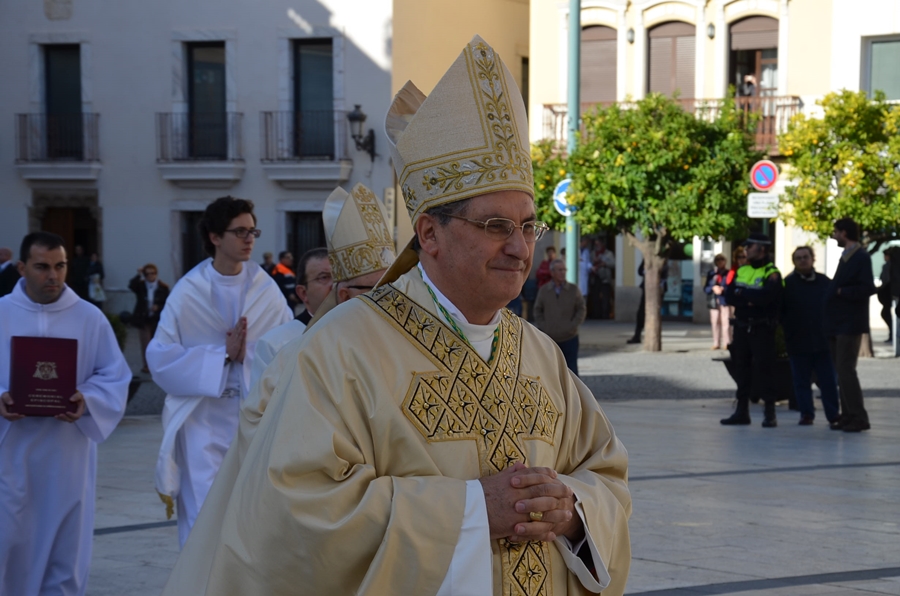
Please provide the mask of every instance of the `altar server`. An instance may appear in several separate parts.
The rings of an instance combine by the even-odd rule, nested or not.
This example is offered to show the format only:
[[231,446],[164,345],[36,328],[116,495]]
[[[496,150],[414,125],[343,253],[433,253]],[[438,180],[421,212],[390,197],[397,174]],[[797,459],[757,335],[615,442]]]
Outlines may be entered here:
[[175,285],[163,311],[157,331],[147,350],[147,361],[154,380],[167,394],[162,418],[164,433],[156,468],[156,486],[170,516],[177,501],[179,542],[183,546],[237,428],[240,405],[248,390],[256,341],[269,330],[292,319],[292,314],[275,282],[251,257],[255,239],[259,237],[252,201],[223,196],[208,206],[199,225],[207,253],[212,257],[193,268]]
[[[103,313],[66,286],[67,257],[62,238],[44,231],[27,235],[22,242],[18,269],[22,277],[11,293],[0,300],[0,462],[0,595],[84,595],[86,588],[92,549],[98,444],[110,435],[125,412],[128,388],[132,376],[111,327]],[[76,391],[70,399],[77,409],[51,417],[23,416],[7,409],[19,398],[8,393],[10,385],[10,345],[12,336],[77,339]]]

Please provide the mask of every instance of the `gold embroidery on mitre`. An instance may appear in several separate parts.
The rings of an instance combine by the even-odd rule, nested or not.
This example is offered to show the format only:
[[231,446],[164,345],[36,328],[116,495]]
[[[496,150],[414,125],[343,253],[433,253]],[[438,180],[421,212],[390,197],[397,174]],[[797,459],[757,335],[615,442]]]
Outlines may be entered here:
[[[418,112],[411,116],[409,127],[397,133],[397,145],[391,148],[398,174],[399,182],[410,217],[414,224],[419,214],[432,207],[500,190],[521,190],[533,196],[534,192],[532,168],[524,103],[514,84],[508,81],[509,73],[500,58],[488,44],[477,37],[463,49],[464,67],[455,63],[437,86],[432,95],[447,93],[446,87],[462,85],[467,77],[472,94],[472,105],[460,105],[459,114],[466,114],[467,108],[474,107],[473,116],[477,113],[478,122],[471,122],[455,113],[438,112],[425,101]],[[440,138],[424,138],[426,133],[414,127],[415,118],[443,118],[449,131],[471,134],[470,146],[443,154]],[[399,138],[408,133],[418,142],[403,143]],[[465,74],[458,72],[464,68]]]
[[[481,475],[490,475],[502,471],[517,461],[526,462],[525,440],[542,440],[552,445],[560,413],[538,379],[521,374],[519,369],[523,326],[520,319],[504,309],[500,324],[499,344],[492,362],[487,364],[469,345],[429,312],[389,284],[361,297],[391,324],[406,335],[411,342],[439,368],[435,372],[415,373],[402,406],[405,415],[428,442],[473,439],[476,443]],[[549,546],[539,541],[518,544],[500,540],[503,595],[532,596],[551,594]]]
[[329,247],[328,256],[332,269],[332,274],[335,281],[343,281],[376,271],[388,268],[394,260],[393,240],[377,198],[373,192],[361,184],[357,184],[347,196],[343,209],[354,207],[362,223],[366,237],[360,241],[340,246],[334,246],[337,241],[335,231],[329,231]]

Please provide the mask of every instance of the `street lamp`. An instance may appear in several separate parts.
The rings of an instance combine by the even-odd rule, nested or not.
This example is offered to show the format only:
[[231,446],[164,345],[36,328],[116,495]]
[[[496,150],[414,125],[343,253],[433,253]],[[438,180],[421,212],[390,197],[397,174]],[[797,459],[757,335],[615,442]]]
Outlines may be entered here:
[[355,104],[355,108],[347,116],[350,123],[352,137],[358,150],[367,152],[374,163],[375,154],[375,134],[373,129],[369,129],[368,133],[362,134],[363,126],[367,117],[365,113],[361,111],[361,104]]
[[715,36],[715,25],[711,23],[710,23],[707,28],[706,32],[709,39],[713,39]]

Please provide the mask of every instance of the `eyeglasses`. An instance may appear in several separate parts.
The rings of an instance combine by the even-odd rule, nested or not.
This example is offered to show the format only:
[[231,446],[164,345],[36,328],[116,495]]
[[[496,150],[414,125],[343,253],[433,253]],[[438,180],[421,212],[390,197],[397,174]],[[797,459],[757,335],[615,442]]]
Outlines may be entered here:
[[545,222],[534,221],[526,222],[520,225],[511,220],[504,218],[490,218],[485,221],[475,220],[456,215],[449,214],[450,217],[463,220],[483,228],[487,237],[496,240],[505,240],[510,237],[516,228],[521,228],[525,241],[531,243],[541,239],[545,232],[549,230],[549,226]]
[[333,278],[332,274],[324,273],[316,277],[301,285],[309,285],[310,282],[315,282],[324,285],[330,284],[333,282]]
[[256,228],[249,229],[242,227],[237,228],[224,230],[224,232],[229,232],[234,234],[237,238],[242,239],[246,238],[248,235],[252,235],[255,238],[259,238],[261,234],[261,230]]

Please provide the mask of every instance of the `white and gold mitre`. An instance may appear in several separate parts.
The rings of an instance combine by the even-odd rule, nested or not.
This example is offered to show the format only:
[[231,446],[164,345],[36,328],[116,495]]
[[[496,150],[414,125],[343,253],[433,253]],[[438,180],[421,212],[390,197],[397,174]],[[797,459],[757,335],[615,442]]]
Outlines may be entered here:
[[335,282],[345,281],[362,275],[388,268],[395,259],[393,238],[384,209],[374,193],[362,184],[358,184],[348,193],[338,186],[326,200],[323,210],[323,221],[333,278]]
[[414,225],[419,215],[429,208],[500,190],[520,190],[534,196],[532,167],[524,101],[512,75],[495,51],[480,36],[475,36],[426,98],[410,81],[397,93],[386,117],[386,130],[393,162],[410,216]]

